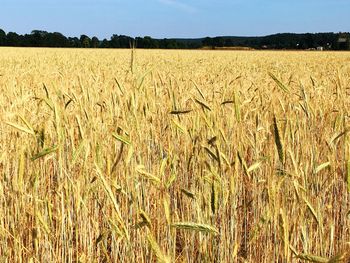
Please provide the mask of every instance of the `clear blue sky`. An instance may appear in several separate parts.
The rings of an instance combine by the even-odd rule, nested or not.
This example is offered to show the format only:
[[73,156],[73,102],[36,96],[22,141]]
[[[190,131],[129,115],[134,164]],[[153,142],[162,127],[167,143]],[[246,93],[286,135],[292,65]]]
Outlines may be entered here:
[[0,27],[7,32],[14,31],[22,34],[29,33],[34,29],[60,32],[68,36],[78,36],[85,34],[102,38],[108,38],[113,34],[123,34],[132,36],[173,37],[198,37],[228,35],[250,36],[263,35],[280,32],[329,32],[350,31],[350,0],[211,0],[100,0],[0,0],[1,11],[0,20]]

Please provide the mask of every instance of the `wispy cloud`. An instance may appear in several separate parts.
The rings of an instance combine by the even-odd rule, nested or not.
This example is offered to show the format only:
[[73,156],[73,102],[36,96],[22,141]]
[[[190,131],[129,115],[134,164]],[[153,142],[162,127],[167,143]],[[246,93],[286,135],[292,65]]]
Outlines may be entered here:
[[181,10],[188,13],[195,13],[197,11],[195,7],[192,6],[176,0],[158,0],[158,2],[163,3],[161,4],[167,5],[174,8]]

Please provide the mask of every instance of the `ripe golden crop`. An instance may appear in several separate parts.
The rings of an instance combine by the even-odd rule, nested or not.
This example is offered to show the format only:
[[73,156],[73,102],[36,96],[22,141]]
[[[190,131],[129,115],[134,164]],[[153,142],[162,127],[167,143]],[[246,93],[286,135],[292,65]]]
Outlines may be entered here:
[[340,52],[207,51],[110,50],[0,48],[0,55],[0,208],[0,261],[15,262],[242,262],[296,262],[301,259],[322,262],[341,259],[346,262],[349,240],[350,189],[349,122],[350,96],[350,53]]

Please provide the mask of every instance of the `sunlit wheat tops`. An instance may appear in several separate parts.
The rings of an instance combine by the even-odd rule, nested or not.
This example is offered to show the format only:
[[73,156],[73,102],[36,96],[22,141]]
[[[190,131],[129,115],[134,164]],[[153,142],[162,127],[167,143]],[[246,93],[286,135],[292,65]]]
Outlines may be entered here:
[[0,52],[0,219],[0,262],[305,262],[349,262],[350,222],[350,120],[350,53],[311,52],[176,51],[20,49],[2,48]]

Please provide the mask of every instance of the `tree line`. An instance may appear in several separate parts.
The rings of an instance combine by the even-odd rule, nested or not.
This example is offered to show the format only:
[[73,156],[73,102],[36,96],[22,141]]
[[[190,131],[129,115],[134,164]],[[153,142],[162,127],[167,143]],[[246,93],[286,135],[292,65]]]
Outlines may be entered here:
[[29,34],[20,35],[14,32],[6,32],[0,29],[0,46],[31,47],[55,47],[78,48],[128,48],[133,47],[151,49],[186,49],[215,48],[246,47],[257,49],[314,49],[318,47],[331,50],[350,50],[350,33],[311,33],[299,34],[289,33],[277,34],[259,37],[236,37],[232,36],[199,38],[195,39],[178,39],[174,38],[170,39],[156,39],[149,36],[133,38],[129,36],[113,34],[109,39],[100,40],[96,36],[92,37],[85,35],[79,37],[67,37],[58,32],[50,32],[39,30],[34,30]]

